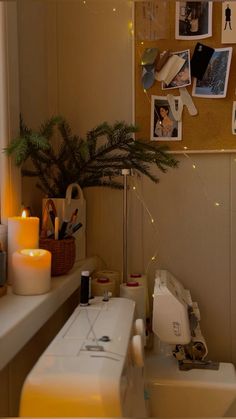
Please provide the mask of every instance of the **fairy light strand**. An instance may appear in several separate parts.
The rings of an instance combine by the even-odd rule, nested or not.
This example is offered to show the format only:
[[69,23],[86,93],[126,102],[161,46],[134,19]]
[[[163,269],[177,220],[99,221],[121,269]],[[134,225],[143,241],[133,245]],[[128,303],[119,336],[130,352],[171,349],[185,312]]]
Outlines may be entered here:
[[[135,179],[133,175],[131,178],[131,184],[132,190],[135,196],[139,201],[147,214],[154,233],[154,238],[155,242],[159,243],[159,232],[157,224],[144,199],[139,189],[135,183],[134,179]],[[145,274],[147,275],[152,264],[157,261],[157,259],[159,251],[159,246],[157,246],[151,257],[149,259],[145,270]]]
[[[186,153],[187,147],[185,146],[182,148],[186,151],[182,153],[189,161],[192,168],[193,171],[194,169],[195,174],[199,180],[202,186],[202,191],[206,199],[210,204],[211,205],[217,208],[221,207],[222,208],[223,208],[222,204],[220,202],[212,200],[209,195],[205,182],[199,171],[197,166],[193,159],[192,159],[188,153]],[[146,89],[143,89],[143,91],[150,105],[151,102],[151,98]],[[154,109],[154,112],[156,112],[156,109]]]

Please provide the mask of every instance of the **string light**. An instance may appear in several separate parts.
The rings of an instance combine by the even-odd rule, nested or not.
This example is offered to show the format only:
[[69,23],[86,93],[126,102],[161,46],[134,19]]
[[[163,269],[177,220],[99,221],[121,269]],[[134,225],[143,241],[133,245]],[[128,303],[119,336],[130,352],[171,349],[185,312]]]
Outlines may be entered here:
[[[212,202],[207,191],[204,180],[203,179],[200,175],[199,172],[199,170],[196,170],[197,168],[196,164],[193,161],[189,154],[183,152],[183,155],[190,161],[193,171],[194,169],[196,173],[203,186],[202,188],[206,199],[208,201],[215,206],[217,206],[218,207],[222,205],[218,202]],[[143,89],[144,92],[148,101],[151,103],[151,99],[146,89]],[[182,148],[185,150],[189,149],[188,148],[186,145]],[[236,163],[236,158],[234,160]],[[156,110],[153,111],[156,112]]]
[[[150,220],[150,222],[154,231],[155,238],[155,242],[159,243],[159,236],[158,231],[156,227],[155,221],[143,198],[141,195],[140,190],[138,193],[137,191],[137,187],[133,184],[134,182],[134,177],[131,177],[132,189],[134,191],[136,198],[140,201]],[[149,269],[152,263],[156,261],[158,253],[158,248],[157,248],[154,253],[149,260],[147,264],[147,266],[145,270],[145,273],[148,274]]]
[[134,36],[133,22],[131,20],[128,25],[129,33],[130,31],[131,36]]

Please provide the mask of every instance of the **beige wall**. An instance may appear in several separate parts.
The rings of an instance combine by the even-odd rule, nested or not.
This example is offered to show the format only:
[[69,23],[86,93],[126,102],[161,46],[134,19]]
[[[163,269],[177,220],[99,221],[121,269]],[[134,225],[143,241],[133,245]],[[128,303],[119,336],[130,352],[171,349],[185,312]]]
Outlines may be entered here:
[[[156,185],[145,179],[137,182],[139,199],[131,189],[129,193],[129,271],[145,271],[149,265],[150,292],[152,291],[154,274],[156,267],[168,269],[191,290],[193,298],[199,302],[202,315],[202,328],[209,346],[210,358],[236,362],[236,260],[233,256],[236,252],[236,194],[234,186],[236,178],[236,165],[233,154],[204,154],[189,156],[179,155],[180,167],[161,176],[160,184]],[[28,7],[29,0],[22,0],[20,12],[21,61],[21,105],[28,123],[37,125],[45,115],[58,112],[66,116],[74,129],[83,135],[85,131],[105,120],[111,122],[121,119],[132,121],[132,43],[127,29],[131,11],[129,2],[111,2],[117,4],[118,14],[111,13],[110,1],[89,2],[90,6],[82,7],[82,2],[73,1],[47,2],[34,2]],[[122,192],[99,188],[85,191],[88,211],[87,230],[88,255],[97,254],[103,258],[110,269],[122,269]],[[32,187],[27,180],[24,184],[24,197],[34,202]],[[150,223],[145,206],[150,210],[156,222],[155,226]],[[30,62],[36,72],[33,77],[28,74]],[[158,250],[157,261],[150,264],[151,257]],[[38,31],[32,31],[31,25],[35,25]],[[27,49],[23,42],[31,42]],[[222,204],[218,207],[214,206],[215,201]],[[196,170],[191,166],[196,163]]]

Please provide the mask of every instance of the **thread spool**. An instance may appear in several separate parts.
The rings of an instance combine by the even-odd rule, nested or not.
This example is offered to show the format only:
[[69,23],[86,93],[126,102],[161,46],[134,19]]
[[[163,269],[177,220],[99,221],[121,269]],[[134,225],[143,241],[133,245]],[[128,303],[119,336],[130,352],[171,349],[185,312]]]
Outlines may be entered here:
[[116,289],[116,284],[114,279],[109,278],[105,277],[100,277],[98,278],[94,278],[92,281],[91,288],[93,297],[94,296],[104,296],[104,294],[110,292],[114,297]]
[[114,271],[110,270],[106,269],[108,270],[103,270],[97,271],[94,273],[93,278],[107,278],[115,281],[115,291],[113,295],[114,296],[119,297],[120,293],[121,274],[119,271]]
[[0,242],[2,246],[2,249],[3,251],[7,251],[7,226],[5,225],[0,224]]
[[129,275],[129,277],[128,281],[136,281],[143,285],[145,289],[145,298],[146,314],[146,318],[150,318],[150,304],[149,299],[148,284],[148,280],[146,275],[144,274],[137,273],[133,273]]
[[83,306],[87,306],[89,303],[89,271],[82,271],[81,275],[80,294],[80,305]]
[[144,323],[146,321],[146,317],[145,296],[145,286],[136,281],[131,281],[133,282],[128,282],[120,285],[120,297],[122,297],[130,299],[134,301],[135,303],[135,319],[139,318],[143,319]]

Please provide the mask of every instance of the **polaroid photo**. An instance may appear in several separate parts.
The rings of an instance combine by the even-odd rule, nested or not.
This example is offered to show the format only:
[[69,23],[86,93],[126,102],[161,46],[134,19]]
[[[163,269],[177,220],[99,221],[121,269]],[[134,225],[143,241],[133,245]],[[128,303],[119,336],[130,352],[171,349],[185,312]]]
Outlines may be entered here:
[[202,39],[207,38],[212,36],[212,1],[176,1],[176,8],[175,35],[176,39],[186,39],[184,40]]
[[193,82],[193,86],[192,95],[197,97],[210,98],[223,98],[226,96],[228,83],[229,73],[232,54],[232,46],[227,48],[220,48],[215,50],[212,56],[202,79],[200,80],[195,78]]
[[235,0],[233,1],[223,1],[222,6],[222,24],[221,37],[221,41],[223,44],[227,44],[236,43],[236,4]]
[[236,101],[233,102],[232,113],[232,134],[235,135],[236,135]]
[[175,52],[171,53],[179,56],[185,60],[184,64],[180,70],[170,83],[167,85],[164,83],[162,83],[162,90],[174,89],[176,88],[185,87],[191,84],[191,76],[190,57],[190,49],[177,52]]
[[[166,96],[152,96],[151,99],[151,141],[178,141],[182,140],[182,122],[174,119],[169,103]],[[175,104],[177,110],[180,102],[180,97],[175,96]]]

